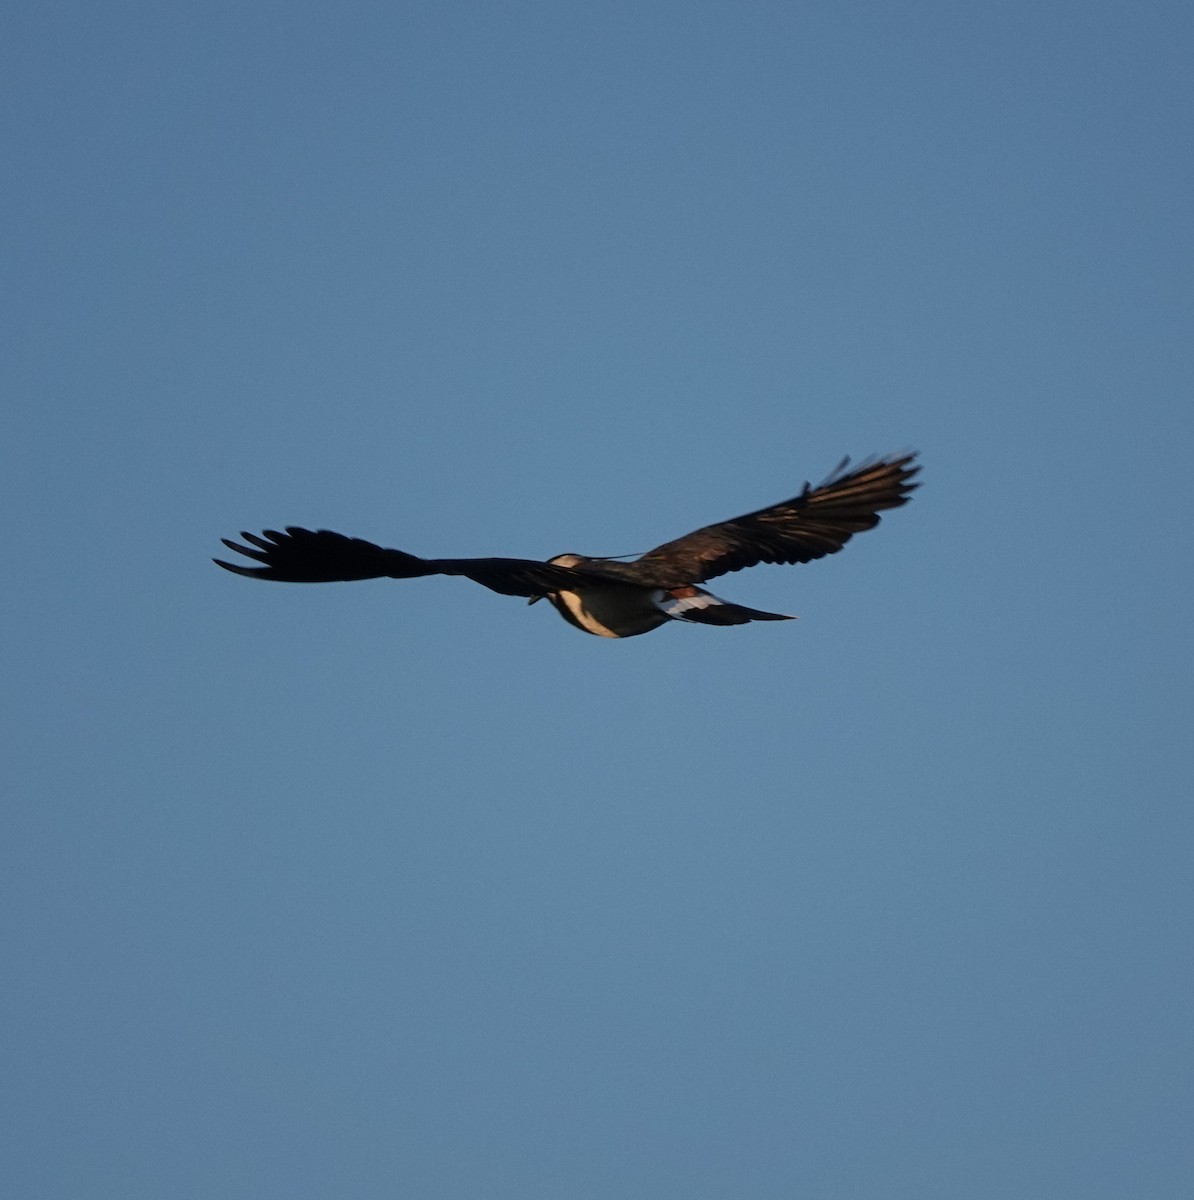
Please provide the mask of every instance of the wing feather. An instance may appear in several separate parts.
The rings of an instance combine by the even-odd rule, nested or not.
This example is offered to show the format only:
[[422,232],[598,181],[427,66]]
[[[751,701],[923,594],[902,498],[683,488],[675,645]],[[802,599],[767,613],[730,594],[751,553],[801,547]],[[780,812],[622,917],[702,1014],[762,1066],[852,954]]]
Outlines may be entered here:
[[223,538],[223,544],[236,553],[262,565],[254,567],[216,559],[217,566],[250,578],[288,582],[328,582],[386,578],[404,579],[430,575],[461,575],[501,594],[530,597],[574,586],[592,576],[574,569],[536,561],[508,558],[458,559],[426,559],[327,530],[313,531],[290,525],[284,533],[266,529],[260,537],[244,531],[241,535],[248,546]]
[[920,468],[914,464],[915,453],[901,456],[864,462],[850,471],[848,458],[816,489],[806,483],[801,493],[791,499],[745,515],[705,527],[656,548],[628,566],[642,582],[664,587],[701,582],[760,563],[805,563],[839,551],[853,535],[878,525],[880,512],[904,505],[918,484],[912,481]]

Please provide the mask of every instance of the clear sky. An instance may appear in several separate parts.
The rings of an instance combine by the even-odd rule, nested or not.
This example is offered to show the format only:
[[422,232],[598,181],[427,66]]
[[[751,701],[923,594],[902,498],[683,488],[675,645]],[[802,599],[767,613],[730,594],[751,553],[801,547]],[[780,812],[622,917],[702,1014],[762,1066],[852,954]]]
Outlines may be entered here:
[[[1192,417],[1191,16],[1188,4],[883,2],[379,3],[16,2],[0,50],[5,101],[3,455],[3,1175],[13,1200],[462,1200],[1186,1200],[1194,1175],[1189,461]],[[727,630],[677,625],[621,643],[582,635],[552,613],[451,578],[304,587],[250,583],[211,566],[222,535],[290,523],[332,528],[425,555],[625,554],[791,495],[850,455],[920,449],[924,487],[835,559],[727,576],[718,593],[803,619]]]

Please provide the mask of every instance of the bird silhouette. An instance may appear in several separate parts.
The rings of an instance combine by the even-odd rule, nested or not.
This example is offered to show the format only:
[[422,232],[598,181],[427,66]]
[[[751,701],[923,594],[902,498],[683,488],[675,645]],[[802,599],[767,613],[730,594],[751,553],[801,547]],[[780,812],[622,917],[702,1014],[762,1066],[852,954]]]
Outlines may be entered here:
[[880,512],[904,505],[918,484],[914,454],[868,460],[850,471],[847,458],[816,488],[806,483],[798,496],[766,508],[702,528],[661,545],[631,562],[567,553],[542,561],[513,558],[424,558],[327,530],[313,531],[295,526],[241,535],[247,546],[222,538],[227,548],[259,564],[255,567],[213,559],[223,569],[251,578],[283,582],[324,582],[445,575],[464,576],[500,594],[527,597],[532,604],[545,597],[567,622],[588,633],[613,638],[637,636],[672,621],[724,626],[793,618],[724,601],[697,585],[708,580],[761,563],[803,564],[839,551],[853,535],[878,525]]

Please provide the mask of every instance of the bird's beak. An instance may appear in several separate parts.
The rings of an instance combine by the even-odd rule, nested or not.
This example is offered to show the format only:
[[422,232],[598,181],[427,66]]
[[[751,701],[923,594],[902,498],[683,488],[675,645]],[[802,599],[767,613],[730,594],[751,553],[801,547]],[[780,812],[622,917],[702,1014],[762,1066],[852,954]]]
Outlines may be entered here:
[[544,597],[540,596],[533,596],[528,599],[528,606],[536,603]]

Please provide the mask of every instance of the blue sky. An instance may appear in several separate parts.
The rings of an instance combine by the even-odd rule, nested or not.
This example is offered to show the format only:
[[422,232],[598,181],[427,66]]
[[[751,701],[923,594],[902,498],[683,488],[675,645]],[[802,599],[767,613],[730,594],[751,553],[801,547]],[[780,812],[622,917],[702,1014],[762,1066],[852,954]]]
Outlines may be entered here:
[[[4,1155],[10,1195],[21,1198],[386,1197],[626,1200],[1186,1197],[1191,1176],[1191,719],[1187,460],[1191,438],[1190,12],[1176,4],[267,4],[16,4],[0,54],[5,104],[4,560]],[[677,626],[621,643],[583,636],[553,614],[451,578],[314,587],[256,585],[210,566],[220,536],[287,523],[332,528],[425,555],[628,553],[792,494],[841,458],[919,448],[925,484],[912,503],[829,561],[728,576],[717,592],[802,621],[725,630]]]

